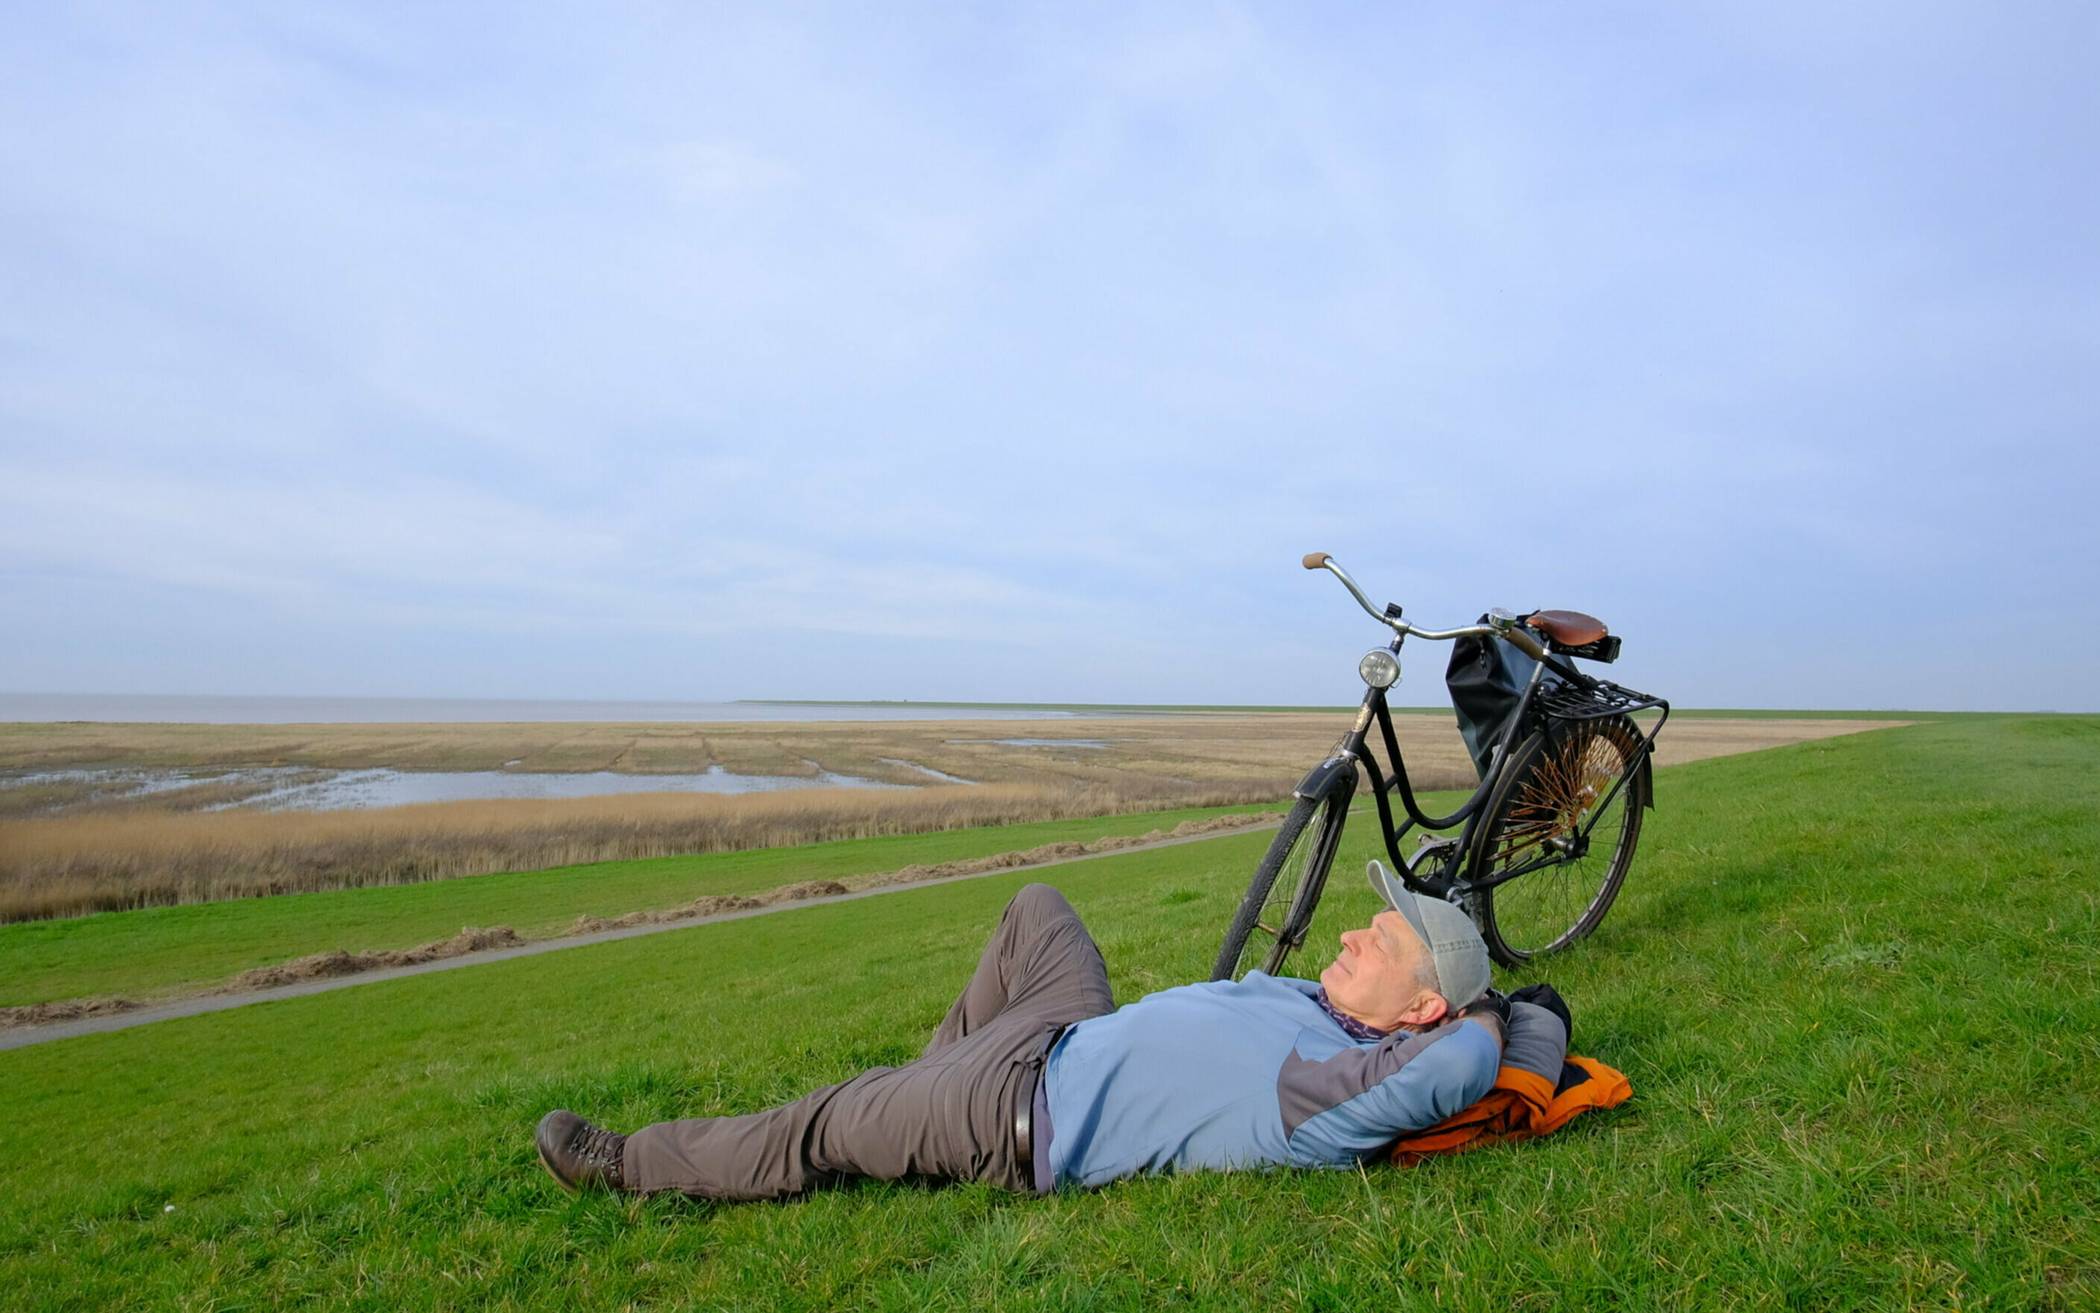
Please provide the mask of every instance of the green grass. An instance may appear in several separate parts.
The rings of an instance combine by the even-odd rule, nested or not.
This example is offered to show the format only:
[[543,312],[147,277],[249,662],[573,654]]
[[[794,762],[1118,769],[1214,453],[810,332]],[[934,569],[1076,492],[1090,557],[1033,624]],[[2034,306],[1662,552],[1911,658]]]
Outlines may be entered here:
[[80,917],[0,925],[0,1006],[85,997],[149,997],[224,979],[242,970],[336,948],[354,951],[411,947],[452,935],[465,926],[509,926],[530,938],[556,933],[584,914],[610,917],[633,911],[672,907],[703,895],[752,893],[806,880],[829,879],[1029,849],[1043,844],[1147,833],[1193,818],[1263,810],[1252,806],[1167,811],[840,841],[786,848],[602,863],[426,882],[111,912]]
[[[1628,1072],[1635,1100],[1540,1142],[1395,1169],[1153,1178],[1041,1201],[980,1188],[865,1183],[789,1204],[725,1206],[561,1195],[534,1165],[528,1132],[544,1109],[565,1104],[617,1126],[754,1108],[918,1051],[1020,877],[1006,876],[627,941],[0,1053],[8,1107],[0,1165],[0,1288],[21,1308],[254,1308],[995,1307],[1460,1308],[2091,1308],[2100,1303],[2099,1023],[2093,854],[2100,845],[2100,718],[1951,720],[1669,769],[1627,892],[1597,936],[1544,971],[1574,1003],[1577,1047]],[[1264,837],[1242,836],[1072,866],[1057,879],[1097,932],[1122,999],[1199,975]],[[1319,933],[1371,912],[1360,879],[1336,878]],[[1358,826],[1346,862],[1369,850]]]

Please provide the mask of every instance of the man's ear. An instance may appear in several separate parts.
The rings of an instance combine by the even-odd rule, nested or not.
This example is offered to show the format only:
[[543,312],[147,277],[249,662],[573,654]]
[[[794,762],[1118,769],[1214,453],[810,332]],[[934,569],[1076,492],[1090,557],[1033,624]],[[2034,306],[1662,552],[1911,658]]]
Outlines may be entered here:
[[1407,1024],[1426,1028],[1435,1026],[1448,1017],[1451,1011],[1448,1001],[1439,993],[1428,989],[1419,994],[1402,1018]]

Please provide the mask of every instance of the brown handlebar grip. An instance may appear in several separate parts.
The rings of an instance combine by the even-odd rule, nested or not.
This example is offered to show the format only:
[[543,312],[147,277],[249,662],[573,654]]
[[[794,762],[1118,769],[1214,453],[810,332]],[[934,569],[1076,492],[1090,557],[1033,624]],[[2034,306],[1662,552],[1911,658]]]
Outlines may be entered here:
[[1313,552],[1305,555],[1302,559],[1303,568],[1310,570],[1316,570],[1324,568],[1330,558],[1329,554],[1322,552]]

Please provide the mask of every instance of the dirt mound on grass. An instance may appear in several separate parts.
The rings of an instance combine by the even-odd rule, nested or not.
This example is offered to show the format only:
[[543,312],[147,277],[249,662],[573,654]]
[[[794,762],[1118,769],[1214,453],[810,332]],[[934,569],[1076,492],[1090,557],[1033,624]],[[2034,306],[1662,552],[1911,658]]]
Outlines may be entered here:
[[101,998],[0,1007],[0,1029],[51,1024],[127,1012],[143,1006],[139,1001],[120,998]]
[[753,895],[707,895],[675,907],[632,912],[615,917],[580,915],[563,933],[569,937],[646,925],[666,924],[818,898],[837,896],[860,890],[898,886],[1027,866],[1152,844],[1166,840],[1273,823],[1274,816],[1257,814],[1199,818],[1181,822],[1170,831],[1154,830],[1141,835],[1111,836],[1088,842],[1062,841],[1026,850],[932,864],[915,864],[890,872],[842,880],[803,881]]
[[1039,846],[1033,849],[927,865],[914,865],[858,882],[861,888],[894,886],[1046,863],[1154,844],[1167,840],[1274,823],[1274,815],[1257,814],[1199,818],[1182,822],[1169,831],[1153,830],[1140,835],[1110,836],[1087,842],[1064,841]]
[[510,927],[502,926],[484,929],[468,927],[450,938],[407,949],[351,952],[340,949],[306,956],[285,963],[249,970],[236,975],[213,993],[237,993],[388,968],[407,966],[488,950],[522,945],[525,941]]
[[834,896],[849,892],[848,886],[836,881],[800,882],[754,895],[707,895],[677,907],[634,912],[610,918],[586,914],[578,917],[563,934],[569,937],[642,925],[663,924],[821,897]]

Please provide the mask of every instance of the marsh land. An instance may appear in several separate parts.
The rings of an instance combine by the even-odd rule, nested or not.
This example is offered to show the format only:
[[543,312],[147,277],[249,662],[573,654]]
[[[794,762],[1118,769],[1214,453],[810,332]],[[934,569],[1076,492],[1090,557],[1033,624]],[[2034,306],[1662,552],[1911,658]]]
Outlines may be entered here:
[[[0,921],[323,889],[407,883],[492,872],[1058,819],[1280,800],[1347,727],[1342,713],[1277,713],[1071,717],[1018,729],[1012,720],[850,722],[225,725],[73,722],[0,724]],[[631,779],[631,792],[572,798],[507,798],[317,811],[271,810],[254,805],[284,791],[286,779],[316,792],[352,771],[439,778],[471,771],[515,779],[564,774]],[[1663,766],[1841,734],[1885,724],[1867,720],[1679,717],[1658,742]],[[1417,787],[1468,788],[1476,778],[1448,712],[1396,717]],[[678,790],[678,785],[711,773],[801,784],[738,797]],[[843,780],[889,787],[822,787]]]

